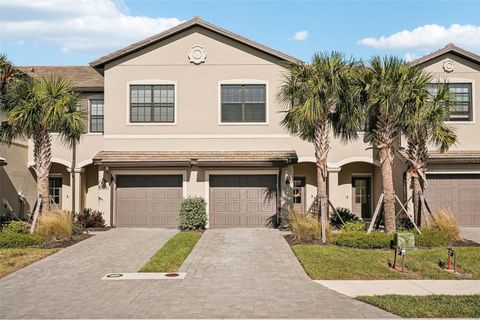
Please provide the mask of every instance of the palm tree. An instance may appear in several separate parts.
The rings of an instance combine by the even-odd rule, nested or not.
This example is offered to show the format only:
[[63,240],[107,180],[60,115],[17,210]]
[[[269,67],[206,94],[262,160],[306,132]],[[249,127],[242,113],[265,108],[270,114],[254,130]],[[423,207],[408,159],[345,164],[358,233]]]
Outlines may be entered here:
[[432,145],[438,148],[442,152],[447,151],[450,147],[456,143],[456,134],[453,128],[447,125],[444,120],[448,118],[450,107],[454,104],[454,99],[446,84],[436,85],[434,92],[429,92],[430,83],[432,82],[432,77],[417,68],[417,74],[412,91],[412,104],[408,109],[406,115],[404,133],[407,139],[407,148],[405,153],[408,166],[408,172],[411,179],[412,197],[414,205],[414,215],[418,223],[423,226],[426,222],[424,215],[424,211],[419,210],[420,195],[424,193],[427,182],[426,176],[427,164],[429,153],[428,145]]
[[386,233],[396,232],[395,213],[395,197],[393,179],[393,167],[395,156],[395,151],[398,147],[407,110],[411,103],[412,96],[411,92],[417,71],[402,60],[395,57],[375,57],[371,59],[369,67],[365,69],[361,84],[363,90],[362,97],[364,101],[367,120],[365,132],[365,140],[369,141],[378,154],[381,170],[384,199],[383,208]]
[[2,99],[10,87],[18,80],[24,79],[28,76],[19,70],[10,62],[5,54],[0,54],[0,95],[1,99]]
[[22,138],[33,139],[34,149],[33,148],[34,164],[33,168],[36,174],[37,186],[37,195],[42,198],[42,213],[50,210],[48,177],[51,165],[51,132],[56,132],[63,143],[71,147],[79,141],[84,129],[83,119],[85,113],[77,110],[78,94],[73,92],[72,84],[67,80],[56,77],[38,79],[28,78],[15,84],[6,92],[2,110],[6,120],[0,129],[0,137],[2,142],[10,144],[14,138]]
[[[330,54],[324,53],[314,55],[311,64],[298,63],[290,65],[279,92],[279,97],[286,105],[286,110],[281,124],[291,133],[298,136],[303,140],[313,143],[315,151],[317,174],[317,196],[319,203],[320,217],[323,231],[325,231],[328,213],[327,182],[327,159],[330,148],[330,132],[333,128],[334,135],[340,137],[344,140],[349,140],[356,137],[363,114],[360,103],[356,103],[353,82],[353,78],[360,63],[354,60],[348,60],[340,53],[334,52]],[[326,242],[326,234],[322,231],[322,241]]]

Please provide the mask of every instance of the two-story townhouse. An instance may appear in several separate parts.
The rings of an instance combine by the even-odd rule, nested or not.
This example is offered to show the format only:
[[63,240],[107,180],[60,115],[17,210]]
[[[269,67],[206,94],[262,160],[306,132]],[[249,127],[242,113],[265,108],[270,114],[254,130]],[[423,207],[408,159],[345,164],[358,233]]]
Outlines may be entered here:
[[[90,207],[104,212],[107,223],[114,226],[175,227],[177,223],[179,203],[185,196],[200,196],[206,199],[210,227],[262,226],[276,220],[281,211],[293,208],[304,212],[311,206],[316,194],[316,164],[312,145],[288,134],[280,124],[284,106],[277,98],[278,89],[282,82],[286,64],[300,62],[294,58],[196,18],[169,30],[110,54],[82,67],[21,67],[32,76],[56,74],[70,78],[82,96],[82,105],[88,112],[88,131],[77,148],[76,168],[70,173],[72,152],[56,141],[54,145],[49,193],[60,208],[72,209],[72,197],[76,198],[74,210]],[[479,94],[478,90],[480,58],[452,46],[446,51],[417,62],[428,70],[445,76],[462,78],[470,93],[468,120],[455,122],[461,142],[447,155],[433,154],[430,193],[432,207],[444,206],[459,214],[462,225],[480,225],[480,172],[479,163],[480,145],[473,135],[480,132],[478,105]],[[381,192],[381,177],[375,154],[361,138],[347,145],[333,138],[328,165],[328,195],[335,206],[348,208],[364,219],[370,218]],[[406,199],[405,165],[398,160],[395,179],[395,192]],[[458,89],[459,110],[465,110],[463,89]],[[443,201],[446,188],[457,188],[448,194],[448,208]],[[453,61],[454,69],[444,70],[444,60]],[[71,177],[75,174],[75,195],[71,194]],[[29,166],[33,159],[30,144]]]

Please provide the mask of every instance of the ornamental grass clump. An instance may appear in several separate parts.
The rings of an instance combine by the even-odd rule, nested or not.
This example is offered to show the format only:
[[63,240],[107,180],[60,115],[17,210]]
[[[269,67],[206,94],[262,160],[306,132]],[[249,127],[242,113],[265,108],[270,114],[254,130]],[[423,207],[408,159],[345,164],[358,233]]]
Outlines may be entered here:
[[306,214],[300,213],[296,211],[291,211],[288,215],[287,219],[288,219],[289,226],[296,240],[303,242],[309,242],[307,241],[317,240],[321,238],[321,225],[318,220]]
[[433,213],[432,227],[437,229],[444,233],[450,241],[460,240],[461,239],[459,227],[458,223],[453,213],[447,211],[442,209],[441,209]]
[[59,210],[42,213],[39,217],[36,232],[44,241],[61,240],[72,236],[73,226],[73,217],[71,212],[67,211]]

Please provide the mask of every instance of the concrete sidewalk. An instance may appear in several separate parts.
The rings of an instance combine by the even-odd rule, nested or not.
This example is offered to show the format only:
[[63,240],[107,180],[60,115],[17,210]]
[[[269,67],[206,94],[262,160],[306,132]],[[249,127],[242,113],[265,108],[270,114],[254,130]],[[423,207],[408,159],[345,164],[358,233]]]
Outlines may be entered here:
[[480,294],[480,280],[315,280],[315,282],[335,291],[351,297],[362,296],[395,294],[402,295],[430,295],[434,294],[439,295],[467,295]]

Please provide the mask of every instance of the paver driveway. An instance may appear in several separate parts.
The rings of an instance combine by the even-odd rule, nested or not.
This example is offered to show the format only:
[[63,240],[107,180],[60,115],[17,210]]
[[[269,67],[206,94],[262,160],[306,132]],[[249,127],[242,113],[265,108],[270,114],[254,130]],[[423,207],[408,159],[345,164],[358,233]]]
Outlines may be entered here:
[[164,229],[116,229],[101,234],[60,252],[0,280],[0,316],[4,318],[264,318],[370,318],[393,317],[388,313],[343,296],[309,280],[278,230],[264,229],[242,229],[210,230],[206,232],[180,270],[188,273],[185,280],[170,280],[100,281],[101,277],[108,272],[131,272],[136,270],[176,231]]

